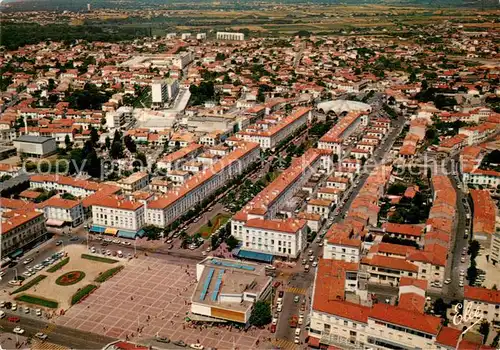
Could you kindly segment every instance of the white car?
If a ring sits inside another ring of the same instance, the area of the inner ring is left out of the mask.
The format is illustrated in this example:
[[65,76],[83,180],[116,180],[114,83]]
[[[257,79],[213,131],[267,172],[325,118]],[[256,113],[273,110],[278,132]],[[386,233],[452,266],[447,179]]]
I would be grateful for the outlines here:
[[48,335],[41,332],[39,332],[35,334],[35,337],[39,338],[37,339],[46,340],[48,337]]
[[28,258],[24,260],[23,263],[25,265],[26,265],[33,261],[33,258]]
[[90,251],[93,253],[97,252],[96,251],[95,247],[91,247]]
[[29,314],[30,312],[30,311],[29,307],[24,307],[24,312],[25,314]]
[[300,342],[300,337],[296,336],[294,339],[294,343],[297,344],[301,343]]
[[22,334],[26,331],[25,330],[19,327],[15,327],[13,330],[14,333],[18,334]]
[[272,325],[277,325],[278,319],[277,318],[273,318],[272,321]]
[[315,260],[312,264],[312,267],[317,267],[318,264]]
[[463,287],[464,285],[463,281],[460,281],[459,283],[459,287]]
[[315,257],[314,256],[310,256],[309,259],[310,262],[314,261]]
[[38,316],[42,316],[42,313],[41,308],[40,310],[39,308],[35,310],[36,315]]
[[11,308],[12,311],[16,311],[17,309],[17,303],[12,303]]
[[4,311],[0,311],[0,319],[3,319],[6,315]]
[[20,286],[22,283],[22,281],[18,280],[12,280],[8,282],[9,285],[16,286]]
[[449,278],[445,280],[444,283],[446,284],[450,284],[451,283],[451,279]]
[[27,271],[23,272],[22,275],[26,277],[30,277],[31,276],[31,272]]
[[277,308],[277,312],[281,312],[282,310],[282,304],[278,304]]
[[191,344],[190,347],[190,348],[198,350],[203,350],[204,348],[204,346],[198,343],[193,343],[195,344]]
[[460,276],[465,276],[465,272],[462,268],[462,270],[460,270]]

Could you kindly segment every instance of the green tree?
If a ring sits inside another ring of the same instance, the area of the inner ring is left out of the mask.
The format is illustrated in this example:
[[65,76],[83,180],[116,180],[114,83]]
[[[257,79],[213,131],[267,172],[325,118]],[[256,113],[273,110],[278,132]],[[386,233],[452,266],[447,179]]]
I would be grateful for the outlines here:
[[474,240],[470,242],[468,250],[468,253],[471,257],[471,259],[475,259],[476,258],[478,254],[480,249],[480,245],[478,241],[476,240]]
[[229,248],[231,250],[237,247],[239,243],[239,242],[234,236],[230,235],[225,241]]
[[66,151],[69,152],[71,151],[72,147],[72,145],[69,135],[66,135],[65,137],[65,141]]
[[99,140],[99,136],[97,130],[95,128],[91,127],[90,132],[90,139],[91,141],[93,146],[97,145],[97,144]]
[[108,149],[108,151],[111,147],[111,140],[108,135],[107,137],[106,135],[105,144],[106,149]]
[[272,319],[271,308],[268,302],[262,301],[258,301],[254,303],[253,307],[249,321],[251,325],[258,327],[262,327],[270,323]]
[[141,152],[139,152],[136,154],[136,158],[137,166],[142,168],[146,168],[147,166],[147,159],[145,154]]
[[131,153],[135,153],[137,151],[137,147],[135,142],[134,141],[129,134],[124,137],[124,142],[125,146]]
[[115,159],[119,159],[123,158],[123,146],[121,142],[113,142],[111,146],[110,153],[111,158]]

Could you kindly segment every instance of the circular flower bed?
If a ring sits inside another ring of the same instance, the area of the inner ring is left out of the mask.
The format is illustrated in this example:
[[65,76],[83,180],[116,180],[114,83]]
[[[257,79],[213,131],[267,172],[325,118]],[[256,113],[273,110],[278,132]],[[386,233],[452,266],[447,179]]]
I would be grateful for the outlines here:
[[67,286],[75,284],[82,280],[85,276],[85,273],[81,271],[73,271],[66,273],[57,278],[56,283],[58,285],[63,286]]

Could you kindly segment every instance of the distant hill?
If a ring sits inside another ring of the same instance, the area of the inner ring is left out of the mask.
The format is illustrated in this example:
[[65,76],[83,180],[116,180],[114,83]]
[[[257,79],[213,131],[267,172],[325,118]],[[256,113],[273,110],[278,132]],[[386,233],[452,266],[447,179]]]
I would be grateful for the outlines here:
[[[86,9],[89,2],[93,8],[144,8],[175,3],[176,7],[183,5],[175,0],[121,0],[119,3],[114,0],[0,0],[0,8],[5,9],[21,11],[26,10],[66,10],[77,11]],[[273,2],[280,3],[307,3],[330,4],[364,5],[371,4],[398,6],[407,5],[416,5],[432,7],[460,6],[469,7],[500,7],[499,0],[306,0],[267,0],[271,5]],[[259,7],[266,0],[253,3],[252,1],[236,2],[231,0],[219,0],[218,4],[224,4],[232,8],[240,8]],[[209,6],[213,4],[213,0],[191,0],[191,3],[205,4]],[[190,7],[186,2],[185,6]]]

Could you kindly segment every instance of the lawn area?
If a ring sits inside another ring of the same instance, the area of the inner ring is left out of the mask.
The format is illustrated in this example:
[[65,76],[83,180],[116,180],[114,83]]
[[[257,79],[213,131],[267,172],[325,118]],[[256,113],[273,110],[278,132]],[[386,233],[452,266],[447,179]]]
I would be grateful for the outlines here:
[[47,272],[48,272],[52,273],[57,271],[67,264],[68,263],[70,258],[68,257],[66,257],[66,258],[62,260],[58,263],[54,265],[48,269],[47,268]]
[[87,254],[82,254],[81,257],[82,259],[86,259],[99,262],[112,264],[118,262],[118,260],[111,259],[103,257],[95,256]]
[[231,216],[227,214],[217,214],[217,215],[213,217],[210,220],[211,224],[210,227],[208,222],[199,229],[199,233],[201,234],[202,238],[206,239],[210,237],[212,233],[216,231],[219,227],[223,226],[230,218]]
[[104,282],[116,274],[124,268],[124,266],[119,266],[105,271],[98,276],[94,281],[97,282],[101,283]]
[[97,287],[96,285],[89,284],[78,291],[73,295],[71,301],[71,305],[73,305],[77,303],[87,296],[93,291],[98,288]]
[[47,277],[46,275],[38,275],[33,279],[27,283],[26,283],[12,292],[11,293],[11,294],[15,294],[29,289],[37,284]]
[[22,302],[38,305],[44,307],[52,308],[55,309],[58,307],[58,303],[55,301],[50,300],[38,297],[31,295],[29,295],[25,294],[27,295],[22,295],[15,298],[15,300]]

